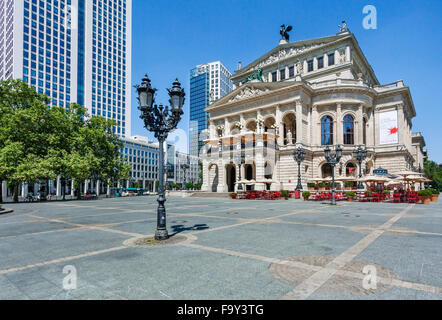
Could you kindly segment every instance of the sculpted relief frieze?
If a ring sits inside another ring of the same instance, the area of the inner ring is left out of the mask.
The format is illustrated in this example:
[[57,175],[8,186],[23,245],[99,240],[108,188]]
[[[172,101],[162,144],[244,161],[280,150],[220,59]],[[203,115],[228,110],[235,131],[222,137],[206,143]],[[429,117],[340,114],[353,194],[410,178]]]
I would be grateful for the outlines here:
[[247,87],[243,89],[238,93],[238,94],[230,99],[229,102],[234,102],[247,99],[261,95],[266,93],[270,91],[269,89],[263,89],[263,90],[251,87]]
[[[306,46],[295,48],[289,48],[280,50],[279,52],[274,54],[270,56],[265,60],[259,63],[253,67],[248,70],[248,72],[251,71],[256,70],[273,63],[302,53],[309,50],[316,48],[324,44],[325,43],[320,43],[322,44],[315,44],[310,46]],[[299,66],[300,69],[303,66]],[[298,70],[298,74],[299,72],[301,70]]]

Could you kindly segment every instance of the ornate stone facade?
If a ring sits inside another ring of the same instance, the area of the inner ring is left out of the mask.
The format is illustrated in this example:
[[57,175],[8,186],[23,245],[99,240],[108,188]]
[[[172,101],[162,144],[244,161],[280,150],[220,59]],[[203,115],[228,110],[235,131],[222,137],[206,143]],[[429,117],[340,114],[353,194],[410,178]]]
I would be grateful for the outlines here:
[[[351,153],[359,145],[366,146],[369,156],[361,163],[364,174],[372,173],[373,169],[381,167],[393,172],[412,169],[417,160],[412,144],[412,119],[416,114],[409,88],[400,81],[385,85],[380,85],[371,67],[368,63],[353,34],[347,31],[333,36],[298,42],[282,44],[234,74],[232,78],[236,88],[233,92],[205,108],[210,117],[208,135],[202,157],[203,165],[203,191],[226,192],[236,191],[239,183],[247,189],[294,190],[297,183],[298,168],[293,157],[293,150],[300,145],[306,150],[306,158],[301,167],[302,183],[306,189],[306,180],[324,177],[330,174],[324,155],[324,149],[327,144],[333,149],[339,144],[343,147],[343,156],[335,171],[337,178],[358,173],[359,165]],[[264,82],[246,82],[247,77],[258,68],[263,69]]]

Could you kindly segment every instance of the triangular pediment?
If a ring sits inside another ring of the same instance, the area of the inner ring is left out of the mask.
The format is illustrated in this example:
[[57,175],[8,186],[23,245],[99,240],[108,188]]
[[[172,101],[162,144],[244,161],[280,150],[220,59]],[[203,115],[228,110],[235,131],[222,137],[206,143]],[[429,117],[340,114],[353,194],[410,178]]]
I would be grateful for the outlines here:
[[329,44],[345,38],[351,37],[351,33],[344,33],[331,36],[288,43],[279,45],[267,53],[243,68],[235,72],[231,79],[242,76],[258,69],[262,69],[267,66],[307,52],[318,49]]
[[276,82],[272,83],[266,82],[251,82],[243,85],[237,88],[232,92],[211,104],[206,108],[206,111],[215,108],[220,105],[246,100],[259,96],[265,95],[270,93],[273,91],[293,85],[295,83],[292,81],[288,82]]

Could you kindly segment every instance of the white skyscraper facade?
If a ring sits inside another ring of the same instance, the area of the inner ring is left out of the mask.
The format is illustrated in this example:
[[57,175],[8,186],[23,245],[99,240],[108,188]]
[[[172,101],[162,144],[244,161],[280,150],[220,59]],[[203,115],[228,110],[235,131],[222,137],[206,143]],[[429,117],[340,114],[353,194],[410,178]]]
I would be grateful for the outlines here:
[[115,133],[123,137],[130,134],[131,68],[131,24],[132,0],[0,0],[0,80],[11,79],[22,79],[35,87],[39,93],[44,93],[50,97],[52,105],[66,107],[71,103],[78,103],[86,107],[90,115],[102,116],[116,121]]

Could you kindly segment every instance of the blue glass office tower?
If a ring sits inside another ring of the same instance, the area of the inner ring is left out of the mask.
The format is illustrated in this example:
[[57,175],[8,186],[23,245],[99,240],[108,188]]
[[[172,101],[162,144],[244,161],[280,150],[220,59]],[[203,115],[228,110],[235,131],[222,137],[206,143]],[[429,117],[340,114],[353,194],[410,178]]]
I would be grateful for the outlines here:
[[131,96],[131,22],[132,0],[0,0],[0,80],[15,78],[22,79],[34,87],[40,93],[50,96],[52,105],[66,107],[71,103],[76,102],[86,107],[90,115],[100,116],[117,121],[114,132],[123,137],[130,134],[131,126],[130,122],[131,114],[130,106]]
[[190,71],[190,119],[189,128],[190,134],[189,138],[190,152],[191,155],[198,156],[204,144],[203,140],[207,137],[201,134],[203,130],[207,129],[207,124],[208,116],[204,109],[212,102],[231,92],[233,87],[233,83],[230,79],[231,74],[225,66],[219,61],[198,66]]
[[201,131],[207,128],[207,116],[204,110],[209,104],[209,72],[200,68],[191,69],[190,86],[190,120],[189,124],[190,138],[190,155],[198,155],[203,145],[203,141],[199,141],[199,135]]

